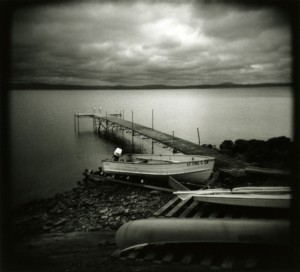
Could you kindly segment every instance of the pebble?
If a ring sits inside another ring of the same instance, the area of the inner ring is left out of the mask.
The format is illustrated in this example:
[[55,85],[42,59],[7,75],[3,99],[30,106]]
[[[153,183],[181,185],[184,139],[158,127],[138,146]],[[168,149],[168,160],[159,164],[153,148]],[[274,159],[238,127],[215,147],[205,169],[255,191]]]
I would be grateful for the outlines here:
[[160,194],[161,194],[161,192],[156,190],[152,190],[151,192],[150,190],[150,194],[157,194],[155,195]]
[[52,229],[51,228],[50,226],[49,226],[43,226],[43,230],[47,232]]
[[100,212],[98,213],[102,214],[108,212],[109,209],[107,208],[105,208],[98,211]]
[[66,223],[67,221],[67,219],[66,218],[63,218],[52,225],[54,226],[56,226],[54,227],[60,226]]

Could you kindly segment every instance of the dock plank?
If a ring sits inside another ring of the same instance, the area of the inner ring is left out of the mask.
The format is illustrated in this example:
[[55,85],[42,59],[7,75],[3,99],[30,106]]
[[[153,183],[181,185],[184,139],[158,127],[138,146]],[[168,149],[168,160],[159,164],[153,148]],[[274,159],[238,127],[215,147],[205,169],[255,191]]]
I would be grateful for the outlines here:
[[164,216],[168,217],[172,217],[186,204],[191,201],[193,200],[191,199],[185,199],[187,200],[183,200],[178,204],[170,211]]
[[194,215],[193,218],[199,218],[203,215],[206,210],[208,206],[206,203],[202,203],[202,207],[201,205],[199,209]]
[[188,216],[192,211],[199,203],[197,201],[193,201],[188,208],[184,210],[179,216],[179,218],[184,218]]
[[194,253],[187,253],[187,255],[186,253],[182,259],[181,258],[181,263],[186,264],[190,264],[194,256]]
[[162,260],[163,262],[167,262],[167,263],[171,262],[174,258],[175,257],[175,253],[173,252],[169,252],[171,253],[167,253]]
[[164,213],[164,211],[168,210],[170,207],[180,200],[178,196],[175,197],[162,207],[153,214],[153,216],[158,216]]

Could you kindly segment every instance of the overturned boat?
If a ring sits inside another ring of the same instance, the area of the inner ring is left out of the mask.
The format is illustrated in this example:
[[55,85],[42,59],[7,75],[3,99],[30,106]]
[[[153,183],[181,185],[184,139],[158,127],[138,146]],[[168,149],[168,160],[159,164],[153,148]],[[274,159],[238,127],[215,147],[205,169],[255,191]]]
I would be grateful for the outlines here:
[[121,226],[116,233],[116,241],[117,245],[120,250],[126,250],[143,246],[156,244],[189,243],[198,243],[213,244],[217,243],[228,244],[242,244],[273,245],[283,245],[288,243],[290,238],[289,229],[289,220],[269,219],[192,219],[172,218],[164,219],[146,219],[131,221]]
[[254,187],[250,186],[248,187],[241,187],[233,188],[232,190],[228,189],[221,189],[200,190],[192,191],[178,191],[173,193],[177,195],[183,200],[193,197],[197,201],[211,203],[228,205],[245,206],[255,207],[274,208],[289,208],[291,200],[291,187],[266,187]]
[[197,155],[165,155],[143,154],[126,154],[117,160],[102,160],[103,172],[107,174],[126,175],[131,176],[131,175],[147,177],[173,177],[182,182],[199,183],[204,183],[210,176],[213,170],[215,160],[213,157]]

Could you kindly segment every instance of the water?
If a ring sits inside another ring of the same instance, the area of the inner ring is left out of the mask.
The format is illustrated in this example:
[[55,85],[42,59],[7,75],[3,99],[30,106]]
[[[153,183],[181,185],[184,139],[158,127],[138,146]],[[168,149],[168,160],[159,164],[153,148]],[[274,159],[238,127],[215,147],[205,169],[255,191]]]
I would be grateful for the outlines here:
[[74,112],[92,112],[94,106],[101,107],[102,114],[109,113],[125,113],[125,120],[131,120],[133,111],[134,122],[152,127],[152,108],[154,113],[154,128],[170,134],[174,131],[174,135],[198,144],[197,126],[199,127],[201,144],[211,144],[219,146],[224,139],[260,139],[264,140],[274,137],[283,136],[292,137],[292,104],[293,100],[291,89],[287,87],[271,88],[184,90],[141,90],[129,91],[125,90],[99,91],[12,91],[10,96],[11,142],[12,168],[13,172],[12,183],[13,187],[14,203],[18,204],[37,198],[50,196],[73,187],[77,181],[82,179],[82,174],[85,168],[97,169],[103,160],[111,157],[112,153],[117,146],[113,143],[98,137],[92,132],[92,121],[88,119],[80,121],[80,134],[74,133]]

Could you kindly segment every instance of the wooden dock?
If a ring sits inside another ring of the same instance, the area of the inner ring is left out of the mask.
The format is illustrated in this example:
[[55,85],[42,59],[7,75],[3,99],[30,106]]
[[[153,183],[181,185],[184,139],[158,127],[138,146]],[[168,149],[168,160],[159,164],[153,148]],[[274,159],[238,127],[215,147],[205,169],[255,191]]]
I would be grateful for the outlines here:
[[245,169],[248,164],[244,162],[220,153],[219,150],[205,146],[201,146],[197,144],[151,128],[129,121],[122,119],[121,114],[105,115],[105,116],[89,113],[75,113],[74,120],[76,130],[79,130],[79,118],[93,118],[94,129],[99,131],[101,128],[107,131],[118,128],[129,130],[132,132],[132,136],[141,136],[145,139],[151,139],[155,142],[162,144],[184,154],[191,155],[198,155],[211,156],[215,158],[215,168],[219,169],[230,176],[237,177],[246,176]]

